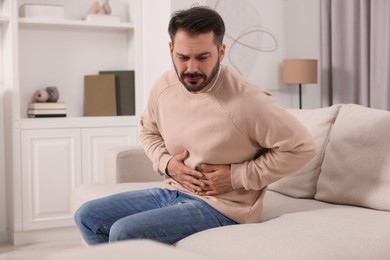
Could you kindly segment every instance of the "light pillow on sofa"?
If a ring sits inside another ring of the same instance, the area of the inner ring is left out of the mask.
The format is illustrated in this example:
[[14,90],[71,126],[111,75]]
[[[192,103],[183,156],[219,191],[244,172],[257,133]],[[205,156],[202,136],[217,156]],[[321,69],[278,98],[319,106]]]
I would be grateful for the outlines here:
[[269,185],[268,189],[282,193],[286,195],[298,198],[314,198],[318,177],[320,170],[320,166],[322,162],[325,148],[328,141],[329,134],[331,130],[336,117],[340,108],[340,105],[335,105],[333,106],[324,108],[307,110],[301,110],[295,109],[287,110],[291,113],[306,127],[313,137],[316,143],[317,153],[313,159],[307,163],[304,167],[292,174],[276,182]]
[[390,112],[372,109],[356,105],[346,105],[341,108],[334,126],[324,158],[321,173],[319,177],[315,199],[338,204],[346,204],[367,207],[382,210],[390,210]]

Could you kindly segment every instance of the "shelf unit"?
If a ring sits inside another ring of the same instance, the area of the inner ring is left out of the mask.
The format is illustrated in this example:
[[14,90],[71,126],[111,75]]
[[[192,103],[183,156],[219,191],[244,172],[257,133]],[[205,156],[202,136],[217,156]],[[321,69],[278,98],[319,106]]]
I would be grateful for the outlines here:
[[9,19],[10,21],[9,17],[4,17],[0,16],[0,25],[9,23]]
[[[1,0],[0,23],[3,27],[0,43],[3,50],[2,61],[3,65],[4,105],[6,153],[7,195],[12,201],[7,209],[8,216],[9,240],[16,245],[52,240],[57,230],[62,230],[61,234],[76,235],[72,213],[69,207],[69,196],[72,189],[82,183],[103,181],[103,156],[105,151],[118,146],[138,144],[138,119],[143,107],[142,70],[142,0],[120,0],[110,1],[113,12],[122,22],[107,24],[82,20],[87,9],[95,1],[64,0],[65,18],[61,20],[22,18],[18,16],[19,5],[35,1],[31,0]],[[83,81],[85,75],[98,74],[100,70],[135,70],[136,116],[83,117]],[[56,86],[60,93],[59,101],[65,102],[67,110],[67,118],[28,118],[26,112],[27,106],[36,90],[48,86]],[[65,239],[59,235],[56,239]]]
[[[106,24],[82,20],[80,15],[76,16],[69,11],[68,18],[65,11],[65,20],[40,19],[32,18],[17,18],[18,29],[19,57],[19,88],[21,92],[18,99],[21,118],[26,118],[26,112],[27,104],[36,90],[48,86],[57,86],[60,92],[60,100],[66,103],[69,117],[83,117],[83,79],[85,75],[97,74],[101,70],[135,70],[136,86],[136,115],[140,114],[142,107],[142,64],[141,35],[139,9],[141,4],[139,0],[117,1],[128,3],[131,20],[126,22]],[[127,17],[120,17],[122,21]]]

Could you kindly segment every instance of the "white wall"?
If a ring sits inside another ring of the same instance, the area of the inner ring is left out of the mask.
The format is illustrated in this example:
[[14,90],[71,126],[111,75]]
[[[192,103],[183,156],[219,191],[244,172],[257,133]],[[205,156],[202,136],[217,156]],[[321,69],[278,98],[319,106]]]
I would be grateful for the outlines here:
[[[6,199],[5,178],[5,162],[4,155],[5,157],[4,150],[5,145],[4,142],[4,131],[2,130],[0,133],[0,242],[1,242],[7,239],[6,232]],[[2,84],[0,84],[0,129],[5,129],[4,128],[4,118],[3,113],[4,109],[3,98],[3,93]]]
[[169,53],[169,37],[167,32],[167,28],[170,17],[171,9],[170,0],[143,0],[142,5],[143,49],[143,85],[144,92],[143,95],[143,104],[146,105],[150,89],[155,80],[166,70],[170,68],[171,64],[171,61]]
[[6,183],[5,176],[5,153],[4,146],[5,148],[4,137],[4,113],[3,115],[4,107],[4,93],[3,84],[1,83],[2,79],[0,77],[0,129],[3,129],[0,133],[0,242],[7,240],[6,223],[6,190],[5,181]]
[[[4,137],[4,131],[5,127],[4,122],[4,98],[3,75],[3,71],[2,64],[0,64],[0,130],[1,128],[0,135],[0,242],[7,240],[6,223],[6,206],[5,171],[5,153],[4,146],[5,148]],[[3,49],[0,45],[0,60],[2,60],[3,54]],[[2,29],[0,26],[0,38],[2,34]]]

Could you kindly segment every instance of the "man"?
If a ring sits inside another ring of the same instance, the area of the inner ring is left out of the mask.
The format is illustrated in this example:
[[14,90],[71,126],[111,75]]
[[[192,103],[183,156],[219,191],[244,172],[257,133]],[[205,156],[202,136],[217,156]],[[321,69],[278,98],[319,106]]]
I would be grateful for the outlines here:
[[169,244],[202,230],[241,223],[252,223],[261,221],[262,200],[265,194],[267,185],[283,177],[304,165],[314,154],[314,144],[312,138],[302,125],[284,109],[280,107],[269,93],[247,81],[235,72],[220,64],[224,57],[226,46],[222,43],[225,30],[223,19],[216,12],[205,7],[194,7],[189,9],[175,13],[171,19],[168,30],[171,38],[169,46],[174,68],[162,75],[152,88],[148,103],[141,119],[141,128],[140,139],[157,172],[165,176],[166,189],[152,189],[118,194],[86,203],[77,212],[75,218],[83,236],[89,244],[93,244],[130,239],[151,239]]

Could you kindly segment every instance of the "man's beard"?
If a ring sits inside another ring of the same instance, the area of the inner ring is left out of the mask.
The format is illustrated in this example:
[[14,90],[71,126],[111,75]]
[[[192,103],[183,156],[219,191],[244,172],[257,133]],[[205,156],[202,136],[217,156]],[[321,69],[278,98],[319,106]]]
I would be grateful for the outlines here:
[[[193,92],[198,92],[202,90],[210,84],[216,77],[218,73],[220,64],[218,58],[218,60],[211,73],[209,77],[202,73],[196,73],[198,72],[192,73],[182,73],[180,76],[174,63],[174,67],[180,81],[188,91]],[[203,84],[202,82],[199,86],[197,81],[193,83],[195,84],[187,83],[185,80],[186,78],[191,79],[200,78],[199,80],[203,79]]]

